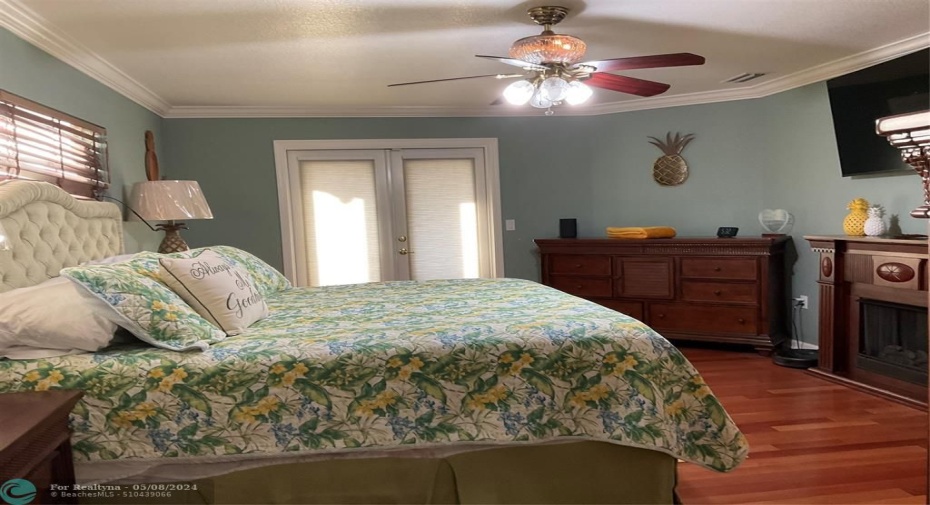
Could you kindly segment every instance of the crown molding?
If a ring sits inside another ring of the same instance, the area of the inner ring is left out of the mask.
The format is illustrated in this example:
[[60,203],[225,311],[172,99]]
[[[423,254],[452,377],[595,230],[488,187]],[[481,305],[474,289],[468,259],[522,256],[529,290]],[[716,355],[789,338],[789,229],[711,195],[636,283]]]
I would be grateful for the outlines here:
[[[555,109],[558,116],[590,116],[671,107],[760,98],[836,77],[929,47],[930,43],[930,31],[911,37],[784,76],[773,78],[755,85],[731,89],[637,99],[579,107],[563,106]],[[277,106],[273,107],[213,106],[183,106],[171,107],[163,117],[170,118],[242,118],[357,117],[502,117],[541,116],[541,111],[527,107],[509,107],[503,105],[494,107],[489,106],[473,107],[438,107],[434,106],[404,107],[337,107]]]
[[[346,117],[505,117],[540,116],[542,111],[528,107],[489,106],[467,107],[423,106],[371,106],[367,107],[299,106],[173,106],[158,95],[86,47],[57,30],[44,18],[15,0],[0,0],[0,25],[23,39],[164,118],[282,118],[316,117],[323,118]],[[930,46],[930,31],[889,44],[842,58],[788,75],[768,79],[755,85],[730,89],[645,98],[577,107],[563,106],[555,109],[558,116],[590,116],[671,107],[760,98],[835,77],[895,58]]]
[[163,116],[172,106],[159,96],[80,43],[64,34],[47,20],[16,0],[0,0],[0,25],[16,35],[99,82],[158,115]]

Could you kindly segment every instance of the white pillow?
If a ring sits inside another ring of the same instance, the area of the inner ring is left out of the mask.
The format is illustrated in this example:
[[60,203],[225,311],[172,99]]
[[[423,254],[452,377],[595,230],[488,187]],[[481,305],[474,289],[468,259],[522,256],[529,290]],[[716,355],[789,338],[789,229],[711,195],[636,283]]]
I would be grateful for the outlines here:
[[225,257],[217,252],[207,249],[197,256],[190,258],[160,258],[159,277],[200,315],[229,335],[239,334],[255,322],[267,316],[268,310],[262,295],[257,289],[251,276],[243,269],[236,266]]
[[57,277],[31,287],[17,289],[0,294],[0,357],[19,359],[51,357],[66,354],[95,351],[108,345],[118,327],[113,321],[113,309],[106,303],[98,299],[66,278]]

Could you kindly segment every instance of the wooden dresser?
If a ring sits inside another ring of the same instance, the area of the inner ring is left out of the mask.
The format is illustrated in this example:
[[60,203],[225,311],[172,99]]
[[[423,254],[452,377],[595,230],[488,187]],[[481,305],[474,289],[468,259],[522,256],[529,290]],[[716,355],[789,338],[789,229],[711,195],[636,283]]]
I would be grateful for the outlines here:
[[789,305],[785,287],[785,248],[790,238],[782,236],[770,238],[689,238],[636,240],[604,239],[535,239],[540,251],[543,284],[593,301],[641,320],[669,339],[694,340],[752,345],[761,352],[768,352],[787,338],[787,313]]

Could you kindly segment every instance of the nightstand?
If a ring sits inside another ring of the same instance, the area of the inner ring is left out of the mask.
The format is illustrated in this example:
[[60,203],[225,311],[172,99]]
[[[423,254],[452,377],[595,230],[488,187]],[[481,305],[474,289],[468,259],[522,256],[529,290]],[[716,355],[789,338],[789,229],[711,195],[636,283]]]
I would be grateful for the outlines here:
[[70,501],[59,498],[53,499],[48,495],[51,483],[74,486],[74,475],[68,418],[70,412],[83,393],[75,390],[57,390],[53,391],[0,394],[0,484],[12,479],[27,479],[39,490],[34,503],[76,503],[76,500]]

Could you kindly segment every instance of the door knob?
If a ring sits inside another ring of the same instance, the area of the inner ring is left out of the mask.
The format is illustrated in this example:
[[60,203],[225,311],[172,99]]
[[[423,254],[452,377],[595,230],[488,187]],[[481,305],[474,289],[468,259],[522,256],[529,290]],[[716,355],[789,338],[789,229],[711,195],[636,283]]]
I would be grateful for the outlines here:
[[401,255],[406,255],[410,252],[405,248],[402,248],[397,252]]

